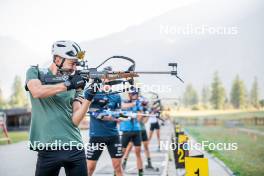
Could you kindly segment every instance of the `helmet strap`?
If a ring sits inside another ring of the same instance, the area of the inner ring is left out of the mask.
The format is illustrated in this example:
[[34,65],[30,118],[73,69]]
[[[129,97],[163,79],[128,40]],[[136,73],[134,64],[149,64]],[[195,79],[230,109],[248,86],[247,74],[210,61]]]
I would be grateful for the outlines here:
[[53,60],[53,64],[54,62],[55,64],[58,68],[59,69],[61,69],[65,61],[65,58],[60,57],[62,58],[62,61],[60,65],[57,65],[55,62],[55,58],[57,57],[54,56]]
[[65,58],[62,58],[62,61],[58,68],[61,69],[65,61]]

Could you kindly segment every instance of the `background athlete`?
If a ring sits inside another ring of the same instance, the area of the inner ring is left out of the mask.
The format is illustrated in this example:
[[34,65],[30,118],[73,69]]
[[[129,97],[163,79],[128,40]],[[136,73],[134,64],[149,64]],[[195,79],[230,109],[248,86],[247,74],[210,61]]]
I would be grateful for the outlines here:
[[[122,121],[120,124],[120,131],[122,131],[122,142],[123,152],[125,152],[129,142],[132,142],[135,147],[136,160],[137,160],[138,175],[141,176],[143,175],[143,165],[141,155],[141,140],[142,142],[141,135],[141,129],[139,121],[142,119],[142,116],[137,115],[136,118],[131,118],[131,120],[127,121]],[[127,109],[127,111],[130,111],[134,113],[143,113],[141,103],[138,99],[138,90],[135,89],[131,91],[133,92],[129,92],[129,101],[127,102],[135,102],[135,106],[132,107]]]
[[[159,111],[155,108],[151,108],[151,112],[149,117],[150,128],[149,137],[149,141],[151,141],[154,131],[156,131],[157,138],[158,142],[158,152],[160,149],[160,130],[159,119],[158,121],[159,117],[158,115],[157,117],[157,114],[160,115],[160,111]],[[153,115],[152,117],[151,115],[152,113]]]
[[[89,137],[90,135],[89,143],[87,151],[87,157],[88,175],[90,176],[94,173],[96,166],[97,162],[103,151],[105,146],[106,146],[111,157],[114,170],[116,176],[122,176],[123,174],[121,164],[121,159],[123,154],[122,151],[122,146],[120,140],[119,133],[117,127],[117,123],[121,121],[116,117],[110,114],[106,114],[105,116],[98,115],[106,110],[114,111],[118,109],[134,106],[134,104],[132,103],[125,104],[121,104],[121,98],[119,94],[106,94],[110,92],[111,87],[106,85],[102,89],[97,92],[91,105],[89,113],[90,115],[90,128]],[[110,66],[104,69],[110,71],[112,70]],[[104,84],[108,82],[108,80],[104,80]],[[90,92],[85,91],[84,95]]]
[[[141,131],[140,130],[141,134],[142,141],[144,148],[144,152],[147,159],[147,162],[146,169],[154,169],[152,165],[150,156],[149,145],[148,137],[146,129],[145,124],[148,120],[148,117],[144,117],[138,122],[140,123]],[[130,142],[124,154],[123,159],[122,167],[125,168],[126,166],[127,161],[130,153],[133,147],[133,146],[132,142]],[[141,97],[140,95],[139,100],[141,103],[143,113],[148,113],[149,108],[148,105],[148,101],[142,95]]]

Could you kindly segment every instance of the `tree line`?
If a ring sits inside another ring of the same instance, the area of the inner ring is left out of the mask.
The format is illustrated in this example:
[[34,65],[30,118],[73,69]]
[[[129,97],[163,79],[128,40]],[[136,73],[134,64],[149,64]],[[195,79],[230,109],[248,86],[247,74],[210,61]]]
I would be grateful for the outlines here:
[[24,85],[21,80],[21,77],[19,76],[15,76],[14,81],[12,85],[12,92],[10,97],[6,100],[3,95],[3,92],[0,86],[0,109],[15,108],[20,108],[22,107],[27,108],[29,105],[28,98],[27,100],[26,93],[24,87]]
[[237,75],[233,81],[231,87],[230,93],[228,94],[222,83],[218,74],[218,72],[215,72],[210,86],[203,86],[201,91],[200,96],[195,89],[192,84],[188,84],[186,87],[182,97],[182,102],[185,107],[190,107],[193,109],[229,109],[233,108],[237,109],[252,108],[259,108],[264,107],[264,99],[260,100],[260,90],[256,76],[249,91],[247,89],[243,80]]
[[[257,78],[255,77],[250,90],[247,90],[243,80],[237,75],[233,81],[231,89],[229,96],[223,85],[217,72],[215,72],[213,78],[212,82],[210,86],[204,86],[201,91],[200,96],[192,84],[187,84],[184,93],[182,97],[182,102],[185,107],[190,107],[194,109],[210,109],[208,108],[215,109],[225,109],[234,108],[238,109],[249,108],[259,108],[264,107],[264,99],[260,100],[260,92]],[[19,76],[16,76],[13,83],[11,96],[6,100],[4,98],[2,90],[0,86],[0,109],[13,108],[21,107],[25,107],[25,108],[29,106],[29,102],[27,98],[26,93],[24,89],[24,84]]]

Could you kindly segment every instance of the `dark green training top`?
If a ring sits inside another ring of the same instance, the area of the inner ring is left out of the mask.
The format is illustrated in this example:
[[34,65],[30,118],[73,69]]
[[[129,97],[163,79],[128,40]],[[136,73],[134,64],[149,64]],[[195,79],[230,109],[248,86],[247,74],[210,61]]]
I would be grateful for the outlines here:
[[[45,98],[34,98],[30,92],[30,98],[32,107],[32,111],[30,131],[30,148],[34,150],[42,150],[43,145],[48,146],[51,144],[56,146],[69,145],[75,146],[82,143],[82,139],[81,137],[80,130],[73,124],[72,119],[72,105],[74,98],[79,94],[74,90],[70,90]],[[31,67],[27,72],[26,79],[26,84],[30,79],[39,79],[39,74],[41,70],[35,67]],[[52,75],[51,71],[48,69],[46,69],[46,74]]]

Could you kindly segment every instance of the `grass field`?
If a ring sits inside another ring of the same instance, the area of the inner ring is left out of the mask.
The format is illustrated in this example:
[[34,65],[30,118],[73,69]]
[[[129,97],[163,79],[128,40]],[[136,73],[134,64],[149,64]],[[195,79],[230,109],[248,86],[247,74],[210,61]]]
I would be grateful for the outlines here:
[[242,128],[246,128],[255,130],[259,131],[264,132],[264,126],[245,126]]
[[[227,150],[223,151],[210,151],[207,149],[209,153],[217,157],[221,160],[234,172],[241,176],[264,176],[264,136],[258,134],[242,132],[235,128],[229,128],[222,126],[185,126],[185,130],[195,138],[199,142],[205,141],[209,141],[215,143],[221,142],[222,143],[237,143],[238,147],[238,150],[234,151]],[[264,117],[264,110],[258,111],[254,110],[248,111],[244,110],[216,111],[212,111],[199,111],[173,112],[173,116],[177,121],[177,118],[187,119],[191,118],[195,118],[202,119],[206,118],[208,119],[213,118],[225,120],[256,117]],[[253,129],[259,131],[264,131],[264,126],[245,125],[240,127],[244,128]]]
[[171,115],[174,117],[181,118],[185,118],[183,117],[190,118],[210,118],[229,119],[235,119],[244,118],[259,117],[263,117],[264,119],[264,112],[263,110],[259,111],[253,110],[249,111],[241,110],[230,110],[226,111],[220,110],[216,110],[212,111],[191,111],[181,112],[173,111]]
[[217,127],[187,127],[186,129],[199,143],[206,140],[215,143],[219,142],[224,143],[237,143],[238,149],[235,151],[208,151],[212,154],[217,157],[225,163],[231,170],[239,175],[244,176],[264,176],[264,136],[258,135],[253,136],[245,133],[242,133],[236,130],[231,128]]
[[[17,142],[28,140],[28,132],[26,131],[21,131],[17,132],[8,132],[8,134],[11,139],[12,143],[16,143]],[[0,141],[0,145],[3,145],[8,143],[5,141]],[[0,138],[4,137],[2,132],[1,130],[0,137]]]

